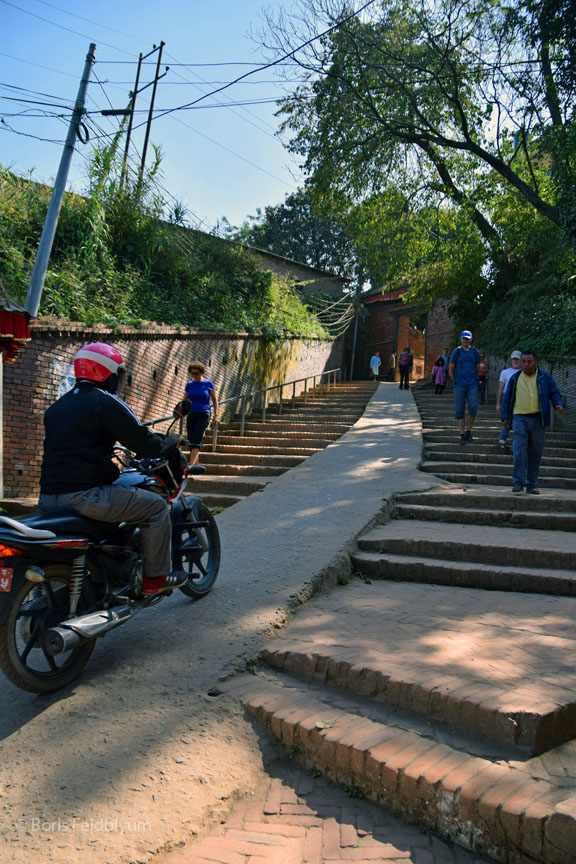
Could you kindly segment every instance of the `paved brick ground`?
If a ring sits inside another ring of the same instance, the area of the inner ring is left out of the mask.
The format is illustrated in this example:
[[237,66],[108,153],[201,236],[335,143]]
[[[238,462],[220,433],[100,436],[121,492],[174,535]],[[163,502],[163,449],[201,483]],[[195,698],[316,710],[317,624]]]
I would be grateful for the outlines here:
[[348,792],[297,767],[275,765],[270,768],[270,782],[258,794],[238,804],[226,823],[203,838],[180,849],[155,858],[155,864],[274,864],[331,864],[335,862],[355,862],[359,864],[479,864],[488,860],[399,820],[380,807],[350,796]]

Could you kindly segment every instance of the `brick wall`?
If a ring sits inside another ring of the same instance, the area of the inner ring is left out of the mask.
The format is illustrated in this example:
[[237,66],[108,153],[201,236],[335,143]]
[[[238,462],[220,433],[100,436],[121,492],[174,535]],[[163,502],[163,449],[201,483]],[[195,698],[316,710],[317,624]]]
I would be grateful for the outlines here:
[[459,343],[458,334],[454,332],[454,324],[447,311],[450,301],[439,301],[429,315],[426,333],[426,363],[425,374],[429,375],[436,359],[446,347],[448,356]]
[[[73,379],[72,358],[79,347],[90,342],[109,342],[119,349],[125,360],[128,372],[119,394],[144,422],[171,413],[173,406],[182,398],[188,377],[187,366],[192,359],[201,360],[207,367],[206,375],[214,381],[220,399],[281,382],[319,374],[325,370],[342,367],[342,343],[316,340],[287,339],[282,343],[269,343],[262,338],[229,331],[194,331],[151,325],[141,328],[123,326],[112,329],[101,324],[94,327],[41,317],[31,324],[32,339],[15,363],[4,367],[4,493],[6,497],[27,496],[37,494],[42,455],[43,415],[46,408],[71,386]],[[295,393],[302,391],[303,384],[298,384]],[[293,393],[290,387],[284,397]]]

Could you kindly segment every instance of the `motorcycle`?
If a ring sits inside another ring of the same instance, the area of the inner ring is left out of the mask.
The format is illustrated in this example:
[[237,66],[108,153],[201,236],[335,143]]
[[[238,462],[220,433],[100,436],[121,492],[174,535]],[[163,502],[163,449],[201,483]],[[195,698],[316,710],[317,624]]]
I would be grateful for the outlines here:
[[[173,592],[150,596],[139,596],[143,575],[143,560],[140,548],[141,529],[136,525],[99,522],[70,512],[61,511],[15,519],[0,515],[0,667],[10,681],[22,690],[38,693],[50,693],[67,685],[80,676],[94,649],[97,638],[126,623],[143,610],[156,605]],[[187,571],[188,581],[177,590],[197,601],[210,592],[216,580],[220,564],[220,537],[214,517],[201,498],[184,493],[189,477],[205,472],[204,466],[190,466],[179,448],[163,459],[138,458],[119,444],[114,449],[122,471],[115,484],[129,488],[141,488],[161,494],[169,504],[172,527],[172,568]],[[148,423],[152,426],[170,417]]]

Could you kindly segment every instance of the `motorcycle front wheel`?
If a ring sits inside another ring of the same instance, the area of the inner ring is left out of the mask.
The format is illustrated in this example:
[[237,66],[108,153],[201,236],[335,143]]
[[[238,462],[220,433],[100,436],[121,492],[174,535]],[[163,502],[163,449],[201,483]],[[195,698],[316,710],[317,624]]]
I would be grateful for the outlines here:
[[219,571],[221,552],[219,532],[216,522],[208,507],[201,502],[190,516],[192,520],[189,524],[182,524],[176,527],[177,536],[174,545],[174,570],[184,570],[188,575],[188,581],[180,590],[187,596],[195,599],[199,599],[205,596],[211,591]]
[[[26,581],[16,596],[7,619],[0,627],[0,666],[6,677],[20,689],[35,693],[49,693],[66,686],[79,676],[91,656],[95,643],[95,639],[65,653],[52,657],[45,650],[44,637],[47,630],[65,620],[69,613],[69,586],[72,568],[64,564],[55,563],[44,567],[45,581],[41,583]],[[91,604],[89,585],[86,580],[77,610],[79,614],[88,609]]]

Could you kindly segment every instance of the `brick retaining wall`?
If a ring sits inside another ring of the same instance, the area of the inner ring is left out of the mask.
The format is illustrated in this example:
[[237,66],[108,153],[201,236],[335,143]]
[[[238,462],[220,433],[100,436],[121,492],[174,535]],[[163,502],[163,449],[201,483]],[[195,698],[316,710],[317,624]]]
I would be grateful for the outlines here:
[[182,397],[188,377],[187,366],[192,359],[201,360],[207,367],[207,376],[214,381],[220,399],[287,380],[320,374],[324,370],[342,367],[342,343],[308,339],[287,339],[281,343],[272,343],[260,337],[232,331],[194,331],[151,324],[140,327],[96,325],[92,326],[51,318],[40,318],[31,324],[32,338],[16,362],[4,367],[4,494],[8,497],[30,496],[37,493],[42,454],[43,414],[47,407],[71,386],[73,378],[72,358],[79,347],[89,342],[102,341],[114,344],[125,358],[128,373],[119,393],[143,421],[166,415]]

